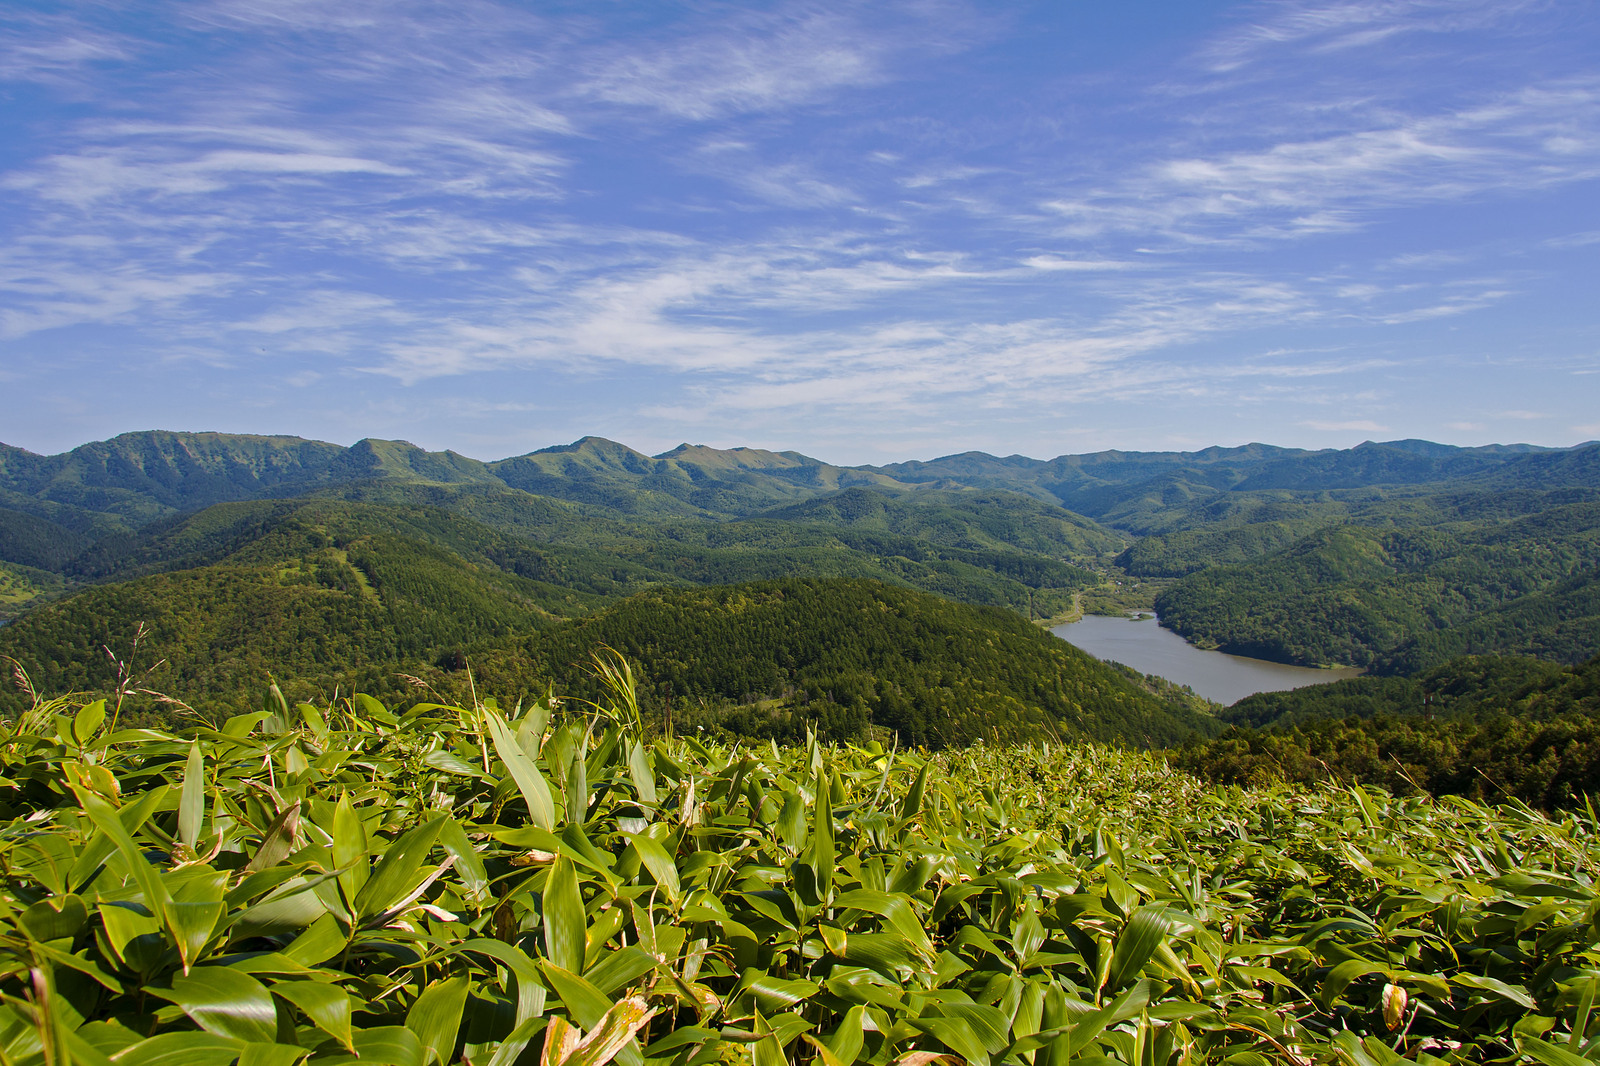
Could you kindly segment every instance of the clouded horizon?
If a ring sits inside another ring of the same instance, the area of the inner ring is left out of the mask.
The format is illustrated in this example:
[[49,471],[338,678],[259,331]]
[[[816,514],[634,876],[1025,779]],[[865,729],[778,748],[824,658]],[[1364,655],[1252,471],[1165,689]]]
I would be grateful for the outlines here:
[[9,5],[0,15],[0,441],[44,452],[146,428],[294,434],[347,444],[370,435],[493,459],[597,434],[655,454],[682,442],[798,450],[835,463],[886,462],[973,450],[1031,455],[1246,444],[1341,448],[1368,438],[1568,445],[1600,435],[1600,5],[1506,0],[976,5],[944,0],[869,3],[375,3],[368,0],[222,0],[134,5]]

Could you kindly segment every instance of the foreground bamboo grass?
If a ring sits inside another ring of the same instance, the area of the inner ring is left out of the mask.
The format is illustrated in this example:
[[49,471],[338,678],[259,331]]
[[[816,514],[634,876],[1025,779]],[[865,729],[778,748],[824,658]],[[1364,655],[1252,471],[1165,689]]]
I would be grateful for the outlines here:
[[818,746],[725,748],[687,738],[647,741],[624,663],[607,661],[612,698],[602,707],[420,704],[397,713],[362,695],[330,707],[283,704],[181,737],[144,729],[114,731],[104,703],[40,702],[0,739],[0,1062],[17,1066],[219,1066],[525,1064],[888,1063],[1342,1063],[1534,1061],[1569,1066],[1596,1059],[1600,826],[1592,810],[1557,821],[1528,810],[1349,791],[1212,789],[1147,754],[1094,746],[904,752]]

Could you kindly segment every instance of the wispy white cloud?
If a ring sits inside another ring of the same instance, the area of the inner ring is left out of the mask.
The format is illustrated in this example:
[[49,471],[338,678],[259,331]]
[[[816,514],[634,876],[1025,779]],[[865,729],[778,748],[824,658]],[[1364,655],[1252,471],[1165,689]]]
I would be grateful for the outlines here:
[[[1541,288],[1542,249],[1586,256],[1594,234],[1494,236],[1454,228],[1482,207],[1569,196],[1600,177],[1600,83],[1591,68],[1527,63],[1476,81],[1450,75],[1446,41],[1514,38],[1538,8],[1482,2],[1284,2],[1250,8],[1180,72],[1123,70],[1104,118],[1086,82],[1060,84],[972,49],[998,32],[991,12],[929,3],[782,2],[736,9],[689,7],[643,16],[622,7],[562,12],[475,0],[449,6],[370,0],[212,0],[173,7],[169,34],[140,39],[137,22],[95,7],[28,24],[23,46],[0,45],[0,75],[62,80],[59,95],[96,99],[17,152],[0,178],[0,334],[19,345],[74,326],[116,326],[130,349],[270,373],[273,387],[304,389],[340,374],[378,392],[429,382],[429,395],[483,380],[647,381],[649,418],[844,427],[843,412],[900,441],[908,422],[1047,419],[1046,408],[1113,411],[1183,399],[1195,413],[1238,404],[1298,410],[1335,429],[1351,428],[1352,383],[1425,358],[1369,339],[1402,323],[1411,339],[1508,308]],[[1410,214],[1452,220],[1405,229]],[[949,72],[969,80],[939,96]]]
[[1063,258],[1049,255],[1035,255],[1022,261],[1028,266],[1038,270],[1050,272],[1058,271],[1087,272],[1136,269],[1140,264],[1121,260]]
[[777,110],[811,102],[842,88],[872,85],[884,80],[881,55],[889,42],[862,35],[853,20],[838,13],[803,9],[793,12],[744,12],[714,34],[695,34],[658,45],[611,50],[591,60],[591,72],[579,87],[580,92],[609,103],[645,107],[681,118],[705,120],[736,113]]
[[1388,433],[1390,428],[1370,420],[1359,419],[1357,420],[1330,421],[1320,420],[1306,420],[1301,424],[1316,430],[1326,432],[1346,432],[1350,431],[1376,433]]
[[[1162,160],[1133,173],[1121,183],[1047,201],[1043,207],[1063,219],[1065,233],[1088,237],[1116,229],[1187,243],[1304,239],[1373,225],[1384,213],[1422,204],[1471,201],[1491,193],[1529,193],[1542,186],[1584,182],[1600,176],[1600,79],[1589,78],[1522,88],[1471,106],[1425,116],[1387,116],[1384,125],[1309,139],[1290,139],[1263,148]],[[1550,130],[1573,130],[1560,151],[1552,150]]]
[[129,61],[137,52],[137,41],[124,35],[104,32],[83,24],[64,14],[29,11],[16,8],[0,12],[0,82],[39,82],[58,87],[74,88],[81,84],[89,67]]
[[1541,0],[1366,0],[1295,2],[1254,5],[1261,15],[1211,42],[1199,53],[1209,70],[1227,74],[1256,62],[1298,54],[1326,54],[1371,47],[1401,36],[1425,34],[1453,34],[1511,23],[1526,10],[1548,6]]

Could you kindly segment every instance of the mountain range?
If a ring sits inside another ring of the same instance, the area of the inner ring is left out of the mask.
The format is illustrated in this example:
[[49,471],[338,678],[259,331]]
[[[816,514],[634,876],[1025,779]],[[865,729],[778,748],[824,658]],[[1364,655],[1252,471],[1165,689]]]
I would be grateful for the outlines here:
[[506,642],[599,616],[633,597],[675,589],[789,579],[868,581],[1036,618],[1065,614],[1079,602],[1160,607],[1164,622],[1200,642],[1286,661],[1345,662],[1404,673],[1468,652],[1512,652],[1576,662],[1600,649],[1600,445],[1455,447],[1407,439],[1318,452],[1257,444],[1186,452],[1110,451],[1043,460],[972,452],[883,466],[837,466],[794,452],[683,445],[653,457],[596,436],[491,463],[396,441],[364,440],[350,447],[292,437],[147,431],[44,456],[0,444],[0,622],[0,653],[26,660],[46,685],[104,689],[113,668],[102,647],[118,649],[146,621],[172,680],[209,699],[234,698],[269,675],[296,675],[315,685],[392,684],[400,667],[416,672],[470,656],[504,663]]
[[972,452],[885,466],[837,466],[793,452],[683,445],[653,457],[598,436],[488,463],[450,451],[429,452],[403,441],[362,440],[349,447],[294,437],[153,431],[130,433],[47,457],[0,443],[0,504],[90,536],[110,526],[136,527],[156,517],[225,502],[294,496],[374,480],[414,485],[491,486],[609,508],[625,514],[661,513],[703,517],[743,516],[858,485],[892,493],[931,488],[1000,490],[1021,493],[1132,532],[1148,532],[1137,519],[1158,499],[1159,510],[1221,494],[1411,488],[1452,483],[1468,491],[1600,484],[1600,443],[1555,450],[1528,445],[1457,447],[1412,440],[1362,444],[1350,449],[1309,451],[1256,444],[1191,452],[1101,452],[1043,460]]

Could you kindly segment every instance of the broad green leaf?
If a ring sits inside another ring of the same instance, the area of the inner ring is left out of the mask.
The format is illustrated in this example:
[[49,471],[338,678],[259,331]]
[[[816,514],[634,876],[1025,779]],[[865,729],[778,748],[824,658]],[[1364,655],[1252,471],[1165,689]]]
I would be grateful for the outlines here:
[[359,918],[364,920],[387,910],[414,891],[422,879],[419,874],[447,816],[441,815],[404,834],[387,850],[367,881],[356,895],[353,908]]
[[645,747],[641,741],[633,741],[628,746],[628,762],[629,774],[639,800],[648,805],[654,805],[659,801],[655,783],[654,774],[649,765]]
[[1391,976],[1390,968],[1382,964],[1360,959],[1349,959],[1333,967],[1324,979],[1320,992],[1321,999],[1324,1006],[1331,1006],[1334,1000],[1342,995],[1351,982],[1361,977],[1376,973]]
[[202,829],[205,806],[205,768],[198,738],[191,742],[181,792],[178,823],[180,840],[192,851],[195,847]]
[[328,913],[329,908],[316,890],[316,882],[295,875],[284,883],[279,890],[260,902],[247,908],[233,920],[230,929],[230,938],[234,940],[252,936],[280,936],[298,933],[317,922]]
[[166,923],[173,936],[179,951],[180,961],[186,974],[198,959],[205,945],[211,938],[225,911],[225,904],[221,900],[214,902],[185,902],[169,901],[166,907]]
[[75,1031],[62,1026],[57,1029],[60,1038],[59,1051],[64,1053],[59,1056],[73,1066],[112,1066],[110,1055],[123,1050],[138,1039],[132,1033],[126,1033],[134,1039],[127,1043],[103,1044],[89,1038],[89,1026],[81,1026]]
[[296,708],[305,724],[320,745],[326,741],[328,730],[327,721],[321,710],[309,703],[298,703]]
[[292,1066],[311,1055],[311,1049],[290,1045],[271,1043],[250,1043],[242,1047],[237,1066]]
[[916,916],[907,898],[902,895],[895,895],[871,889],[854,889],[840,894],[834,898],[833,905],[837,910],[852,909],[865,911],[885,918],[892,929],[910,942],[919,950],[932,954],[932,944],[922,923]]
[[847,936],[845,955],[846,961],[875,971],[892,980],[899,981],[903,972],[917,965],[908,942],[897,933],[852,933]]
[[498,756],[517,785],[528,808],[530,822],[540,829],[553,830],[555,823],[554,801],[549,786],[534,761],[525,753],[504,721],[497,712],[486,710],[485,715],[493,745]]
[[143,908],[138,908],[133,904],[107,902],[100,905],[98,912],[112,949],[132,970],[144,969],[129,956],[129,945],[138,938],[160,933],[164,923]]
[[630,985],[645,974],[655,969],[659,964],[653,956],[633,945],[629,945],[620,949],[606,953],[584,974],[585,978],[603,993],[609,995]]
[[1172,929],[1173,923],[1166,913],[1166,908],[1158,905],[1148,905],[1135,911],[1117,938],[1106,985],[1111,991],[1118,991],[1137,979],[1145,964]]
[[347,939],[338,922],[332,914],[324,913],[302,932],[289,944],[281,950],[283,954],[307,967],[314,967],[326,962],[342,951],[346,945]]
[[271,991],[300,1009],[313,1024],[354,1053],[352,1032],[352,1008],[349,994],[339,986],[316,981],[282,981],[272,986]]
[[351,802],[349,793],[344,791],[335,807],[332,829],[332,856],[335,869],[339,870],[338,881],[347,906],[354,910],[356,898],[371,874],[368,838],[362,821]]
[[901,804],[900,815],[902,819],[909,819],[920,813],[922,806],[930,763],[925,759]]
[[101,832],[112,842],[123,857],[136,884],[144,896],[146,907],[158,917],[163,915],[168,894],[160,876],[146,859],[142,851],[136,844],[116,811],[100,796],[84,791],[77,791],[79,802],[84,812]]
[[644,1051],[646,1058],[657,1059],[667,1056],[668,1052],[693,1045],[699,1045],[719,1040],[721,1034],[717,1031],[695,1026],[683,1026],[672,1031],[652,1042]]
[[538,965],[519,948],[497,940],[472,939],[459,946],[461,951],[481,953],[505,965],[513,974],[517,983],[517,1000],[516,1023],[519,1027],[531,1019],[543,1013],[546,1002],[547,990],[541,980]]
[[673,859],[657,841],[643,834],[633,834],[628,837],[631,844],[638,852],[640,859],[663,892],[672,903],[676,904],[682,895],[677,866]]
[[968,1063],[985,1064],[990,1062],[990,1055],[983,1042],[966,1019],[957,1017],[919,1017],[906,1019],[910,1025],[933,1036]]
[[483,777],[482,767],[474,765],[445,749],[434,749],[425,754],[422,759],[425,765],[445,773],[469,777]]
[[791,790],[783,793],[782,806],[777,825],[779,838],[790,853],[797,853],[804,845],[806,838],[806,826],[803,800],[797,792]]
[[864,1024],[866,1016],[866,1008],[860,1005],[852,1007],[846,1012],[833,1033],[828,1037],[826,1042],[828,1049],[841,1066],[849,1066],[857,1060],[864,1045]]
[[106,717],[106,701],[102,699],[85,704],[78,712],[73,723],[73,734],[79,746],[87,746],[98,732]]
[[380,701],[364,693],[356,693],[351,700],[353,704],[366,719],[385,725],[392,726],[397,725],[398,719]]
[[568,823],[582,824],[586,819],[589,790],[587,771],[585,736],[579,736],[571,754],[571,761],[564,784],[565,813]]
[[536,1035],[559,1018],[553,1020],[540,1017],[532,1017],[520,1022],[516,1027],[498,1046],[486,1066],[514,1066]]
[[359,1062],[364,1066],[426,1066],[428,1059],[417,1036],[404,1026],[384,1026],[354,1030],[354,1041]]
[[171,989],[146,988],[151,995],[174,1002],[200,1027],[216,1035],[245,1042],[274,1043],[276,1038],[276,1011],[267,988],[254,978],[231,968],[216,966],[196,967],[189,975],[173,977]]
[[284,861],[292,853],[298,829],[301,803],[297,800],[280,811],[268,828],[256,853],[244,869],[248,872],[263,871]]
[[751,1060],[752,1066],[789,1066],[782,1042],[758,1009],[754,1016],[754,1030],[760,1036],[750,1047]]
[[1525,989],[1490,977],[1467,974],[1452,976],[1449,980],[1454,984],[1465,987],[1493,993],[1528,1010],[1535,1010],[1536,1004]]
[[582,973],[586,947],[587,920],[574,865],[565,855],[559,855],[552,864],[542,897],[543,927],[547,957],[557,966],[574,973]]
[[1534,1036],[1525,1036],[1520,1039],[1521,1048],[1525,1054],[1548,1066],[1593,1066],[1593,1061],[1564,1048]]
[[548,983],[571,1017],[582,1029],[592,1029],[598,1024],[612,1004],[612,1000],[582,977],[552,963],[546,962],[542,968]]
[[423,990],[407,1013],[406,1028],[416,1035],[426,1057],[445,1066],[455,1061],[455,1045],[467,996],[471,982],[467,977],[461,976],[434,983]]
[[754,998],[757,1008],[769,1014],[790,1008],[816,994],[820,986],[811,981],[802,979],[784,979],[753,970],[747,970],[739,986]]
[[488,888],[488,876],[482,859],[459,822],[452,818],[445,818],[441,823],[439,838],[440,846],[457,860],[455,870],[467,892],[475,899],[481,899]]
[[816,872],[819,900],[825,903],[831,899],[837,857],[833,831],[833,814],[829,781],[819,768],[815,781],[814,825],[811,849],[812,865]]
[[1147,980],[1141,980],[1122,992],[1109,1004],[1097,1010],[1080,1015],[1072,1021],[1068,1039],[1063,1042],[1069,1057],[1086,1048],[1102,1033],[1110,1027],[1138,1016],[1149,1005],[1152,984]]
[[[75,891],[83,892],[91,879],[97,875],[106,859],[123,848],[121,838],[100,829],[72,862],[67,878],[69,886]],[[167,794],[166,789],[152,788],[125,803],[116,813],[126,837],[131,844],[131,834],[138,833],[147,820],[161,805]],[[101,802],[102,810],[110,810],[109,806]]]
[[207,1032],[183,1031],[163,1034],[144,1040],[112,1056],[112,1061],[120,1066],[227,1066],[236,1061],[245,1042]]
[[941,1004],[940,1010],[949,1017],[959,1017],[966,1021],[989,1054],[998,1054],[1010,1044],[1010,1020],[996,1007],[985,1004],[957,1003]]
[[27,908],[20,916],[20,925],[32,939],[42,942],[75,937],[88,920],[88,911],[83,899],[73,893],[64,896],[39,900]]

